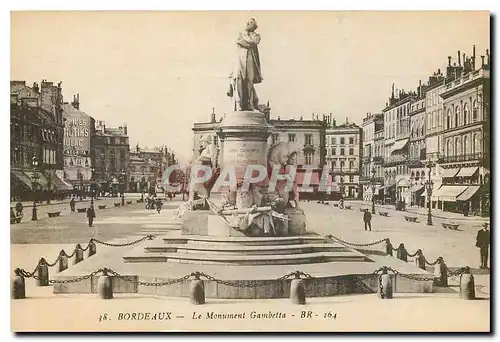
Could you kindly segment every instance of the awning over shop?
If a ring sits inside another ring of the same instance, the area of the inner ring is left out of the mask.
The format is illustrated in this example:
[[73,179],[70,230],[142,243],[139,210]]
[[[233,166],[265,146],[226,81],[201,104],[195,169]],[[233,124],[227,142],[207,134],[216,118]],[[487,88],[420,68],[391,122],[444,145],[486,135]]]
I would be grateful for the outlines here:
[[462,194],[467,188],[467,186],[461,186],[443,185],[439,190],[439,192],[438,197],[440,201],[451,202],[456,202],[458,196]]
[[411,192],[418,192],[424,189],[424,185],[418,184],[414,184],[416,185],[411,186],[409,190]]
[[51,178],[52,180],[53,185],[55,186],[57,190],[73,190],[73,185],[72,185],[68,183],[63,179],[58,176],[57,174],[53,174]]
[[21,171],[11,171],[11,174],[22,183],[30,189],[32,189],[32,185],[31,181],[28,176],[27,176]]
[[472,185],[474,186],[468,186],[466,190],[456,198],[459,201],[466,201],[476,194],[480,187],[481,186],[476,186]]
[[450,169],[444,169],[444,171],[442,175],[442,178],[452,178],[456,176],[460,169],[456,168],[452,168]]
[[[47,178],[40,172],[36,172],[37,177],[36,178],[36,183],[43,188],[46,188],[48,183]],[[34,183],[35,179],[35,172],[26,172],[28,171],[24,172],[29,179],[30,179],[31,183]]]
[[464,167],[466,168],[461,168],[456,177],[471,177],[477,172],[479,168],[477,167]]
[[408,143],[409,139],[402,139],[404,140],[399,140],[395,142],[391,150],[391,154],[399,150],[403,149],[406,145]]
[[431,199],[433,201],[438,201],[439,190],[441,186],[441,183],[433,183]]

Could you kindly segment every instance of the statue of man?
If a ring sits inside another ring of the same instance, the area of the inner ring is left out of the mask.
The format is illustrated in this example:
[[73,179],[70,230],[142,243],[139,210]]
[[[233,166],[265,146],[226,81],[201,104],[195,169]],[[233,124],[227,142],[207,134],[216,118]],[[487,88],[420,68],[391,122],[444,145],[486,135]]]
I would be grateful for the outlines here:
[[255,18],[250,18],[246,24],[244,32],[240,32],[239,36],[236,42],[238,58],[236,67],[231,76],[232,83],[230,89],[229,96],[233,95],[232,87],[236,88],[236,107],[243,111],[252,111],[257,109],[259,100],[255,90],[254,85],[262,82],[261,68],[258,48],[257,46],[260,42],[260,35],[255,31],[258,26]]

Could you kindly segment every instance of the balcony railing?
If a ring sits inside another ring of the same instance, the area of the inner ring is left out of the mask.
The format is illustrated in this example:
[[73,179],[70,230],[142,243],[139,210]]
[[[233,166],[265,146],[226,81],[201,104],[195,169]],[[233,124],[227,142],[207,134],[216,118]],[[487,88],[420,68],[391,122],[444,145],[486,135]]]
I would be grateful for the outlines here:
[[407,163],[408,159],[407,156],[401,155],[395,155],[397,156],[392,156],[384,159],[384,166],[391,166],[400,164]]
[[382,177],[377,177],[373,178],[370,176],[371,177],[364,176],[360,176],[360,183],[371,183],[372,181],[372,180],[376,183],[382,183],[384,182],[384,178]]
[[487,158],[487,155],[482,153],[475,153],[473,154],[460,155],[452,156],[443,156],[439,158],[439,163],[449,163],[455,162],[476,161],[482,161]]

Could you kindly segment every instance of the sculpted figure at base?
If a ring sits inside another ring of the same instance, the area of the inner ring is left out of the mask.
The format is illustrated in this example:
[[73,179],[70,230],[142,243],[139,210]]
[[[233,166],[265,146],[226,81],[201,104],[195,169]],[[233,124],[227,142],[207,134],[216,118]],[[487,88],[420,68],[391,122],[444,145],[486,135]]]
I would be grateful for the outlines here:
[[[298,208],[299,200],[299,195],[298,186],[295,177],[295,172],[292,172],[296,169],[297,155],[300,148],[295,143],[285,142],[280,142],[270,148],[268,153],[269,177],[271,177],[272,171],[278,169],[281,176],[288,175],[287,179],[278,180],[276,186],[276,192],[278,196],[283,199],[286,207],[291,208]],[[287,184],[290,180],[293,182],[291,187],[287,188]],[[294,176],[294,180],[290,178]]]
[[[200,138],[200,147],[202,150],[200,154],[192,163],[191,168],[193,168],[198,165],[204,165],[211,168],[212,174],[209,180],[203,183],[190,183],[188,203],[190,204],[192,210],[201,209],[200,206],[206,209],[205,198],[210,198],[210,192],[216,181],[220,173],[217,160],[218,156],[218,148],[212,144],[211,136],[207,135]],[[204,171],[199,170],[196,176],[202,178]],[[189,170],[188,177],[195,176],[191,174],[191,170]]]
[[245,30],[239,33],[239,36],[236,42],[237,54],[237,63],[230,75],[231,82],[229,91],[227,95],[234,98],[235,104],[235,110],[248,111],[252,111],[258,108],[259,100],[254,85],[262,82],[262,78],[260,60],[258,48],[261,39],[260,35],[256,32],[258,26],[255,18],[250,18],[246,24]]

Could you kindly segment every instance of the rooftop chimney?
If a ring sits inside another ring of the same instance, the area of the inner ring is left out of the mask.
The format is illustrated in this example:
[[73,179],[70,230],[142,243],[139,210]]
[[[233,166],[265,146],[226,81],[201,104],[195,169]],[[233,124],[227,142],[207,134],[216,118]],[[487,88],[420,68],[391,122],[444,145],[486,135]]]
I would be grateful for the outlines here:
[[211,116],[211,123],[215,123],[216,121],[215,113],[215,109],[213,106]]
[[484,61],[485,57],[484,55],[479,56],[481,57],[482,64],[481,67],[484,68],[485,62],[484,64],[485,60]]
[[489,49],[486,49],[487,64],[488,65],[490,65],[490,56]]
[[475,64],[476,54],[475,45],[473,45],[472,61],[472,70],[475,70],[476,65]]
[[37,83],[35,82],[34,82],[32,87],[35,92],[39,92],[39,87]]
[[460,67],[461,65],[461,54],[459,49],[458,51],[458,63]]
[[448,56],[448,66],[451,66],[451,61],[452,57],[450,56]]
[[71,104],[75,109],[79,110],[79,93],[77,93],[73,98],[73,102]]

